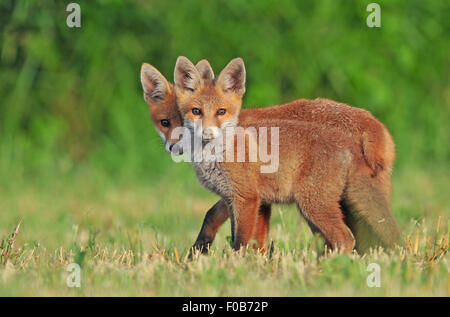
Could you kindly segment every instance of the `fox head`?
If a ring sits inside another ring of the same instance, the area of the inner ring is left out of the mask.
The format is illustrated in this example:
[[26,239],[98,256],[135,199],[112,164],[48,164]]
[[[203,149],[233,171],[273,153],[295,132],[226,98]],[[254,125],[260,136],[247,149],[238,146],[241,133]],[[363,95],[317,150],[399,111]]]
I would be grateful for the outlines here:
[[200,137],[204,142],[208,142],[216,138],[228,127],[233,127],[237,125],[238,117],[242,102],[242,98],[245,92],[245,80],[246,76],[244,63],[241,58],[235,58],[224,68],[217,79],[215,80],[211,67],[206,60],[202,60],[195,67],[187,57],[179,56],[175,65],[174,78],[175,90],[178,107],[184,122],[184,126],[190,129],[196,137]]
[[163,141],[167,152],[177,154],[181,154],[183,148],[178,144],[182,135],[172,134],[173,130],[178,127],[182,127],[183,122],[176,103],[176,98],[173,86],[166,79],[156,68],[149,64],[144,63],[141,68],[141,81],[144,93],[144,98],[149,107],[150,115],[156,129]]

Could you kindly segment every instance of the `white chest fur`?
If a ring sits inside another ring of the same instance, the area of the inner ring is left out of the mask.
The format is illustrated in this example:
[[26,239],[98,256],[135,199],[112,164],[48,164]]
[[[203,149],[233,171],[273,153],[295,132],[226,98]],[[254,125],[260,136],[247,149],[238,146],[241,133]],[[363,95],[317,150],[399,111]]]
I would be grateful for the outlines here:
[[230,197],[232,191],[230,182],[227,173],[223,168],[220,162],[212,161],[203,161],[201,162],[193,162],[193,165],[196,172],[198,178],[204,187],[210,190],[223,197]]

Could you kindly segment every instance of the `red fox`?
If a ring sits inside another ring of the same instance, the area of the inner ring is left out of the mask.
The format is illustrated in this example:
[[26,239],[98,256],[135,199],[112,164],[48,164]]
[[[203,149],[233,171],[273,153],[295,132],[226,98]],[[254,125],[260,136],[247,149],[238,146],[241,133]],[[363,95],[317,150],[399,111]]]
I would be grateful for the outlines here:
[[[389,209],[390,173],[394,157],[394,147],[392,139],[386,128],[367,111],[324,99],[317,99],[313,101],[303,99],[283,105],[264,108],[243,109],[239,116],[239,124],[244,125],[252,125],[252,123],[269,119],[294,119],[320,123],[326,126],[333,126],[350,135],[354,142],[358,145],[364,161],[371,170],[371,180],[366,180],[373,189],[366,189],[366,201],[369,197],[372,208],[366,208],[357,200],[353,201],[350,197],[339,202],[342,209],[345,222],[350,228],[356,239],[356,251],[362,252],[373,246],[380,246],[390,247],[399,239],[399,233],[397,225]],[[165,142],[165,146],[168,151],[177,146],[177,141],[170,138],[173,128],[180,126],[182,121],[177,111],[174,90],[172,86],[155,68],[148,64],[143,64],[141,71],[141,79],[144,91],[144,96],[150,107],[151,116],[159,133]],[[205,251],[212,242],[219,227],[229,217],[229,209],[225,200],[221,200],[207,212],[200,234],[194,246]],[[259,207],[256,227],[252,232],[260,247],[264,245],[266,239],[270,214],[270,204],[266,202],[261,202]],[[199,86],[213,86],[214,75],[210,66],[206,60],[202,60],[197,64],[198,74],[190,68],[190,73],[186,73],[188,79],[194,74]],[[318,228],[316,224],[307,218],[309,224],[314,232],[321,232],[322,228]],[[354,195],[364,196],[360,191]],[[241,65],[245,76],[245,68]],[[329,140],[337,138],[330,136]],[[288,122],[288,126],[293,124]],[[332,133],[342,133],[338,131]]]

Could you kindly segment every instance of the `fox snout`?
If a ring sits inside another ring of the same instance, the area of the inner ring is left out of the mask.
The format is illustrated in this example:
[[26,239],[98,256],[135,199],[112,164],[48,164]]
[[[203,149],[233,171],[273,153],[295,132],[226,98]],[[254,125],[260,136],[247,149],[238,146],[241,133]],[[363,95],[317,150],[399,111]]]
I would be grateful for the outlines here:
[[202,135],[202,139],[205,141],[210,141],[218,137],[219,135],[219,128],[214,126],[215,127],[208,127],[203,129]]

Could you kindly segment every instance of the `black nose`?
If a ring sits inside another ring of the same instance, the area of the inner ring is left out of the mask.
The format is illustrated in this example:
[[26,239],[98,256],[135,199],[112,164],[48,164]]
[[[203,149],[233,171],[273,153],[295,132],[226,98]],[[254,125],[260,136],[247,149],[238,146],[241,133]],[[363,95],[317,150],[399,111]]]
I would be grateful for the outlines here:
[[175,144],[171,144],[169,147],[169,151],[172,151],[173,147]]

